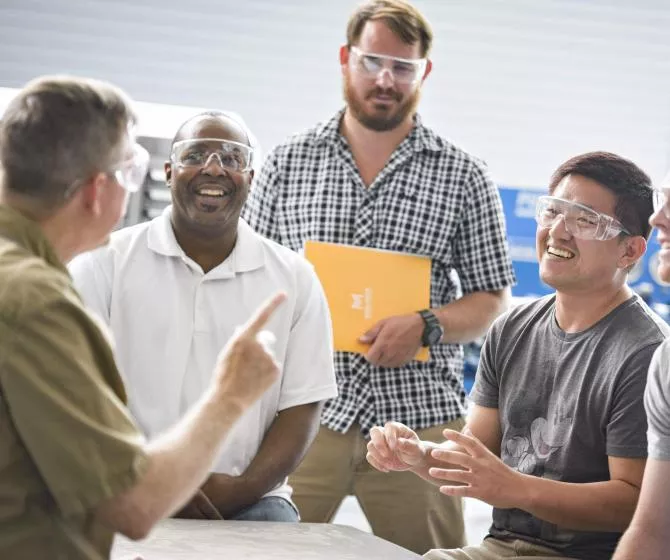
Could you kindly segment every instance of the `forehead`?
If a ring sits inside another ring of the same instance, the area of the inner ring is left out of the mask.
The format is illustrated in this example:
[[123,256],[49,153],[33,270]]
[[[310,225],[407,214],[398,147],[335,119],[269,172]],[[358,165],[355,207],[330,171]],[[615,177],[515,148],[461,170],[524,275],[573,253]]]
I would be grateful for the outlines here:
[[617,199],[614,193],[599,183],[581,175],[576,175],[572,174],[563,178],[556,187],[552,195],[563,199],[582,204],[607,215],[614,216]]
[[218,138],[237,142],[247,145],[248,141],[247,135],[240,125],[231,119],[223,117],[203,117],[192,121],[186,124],[179,133],[177,140],[182,140],[194,138]]
[[419,58],[421,48],[419,40],[413,44],[408,44],[404,42],[395,34],[391,30],[382,20],[367,21],[363,28],[357,45],[362,51],[408,59]]

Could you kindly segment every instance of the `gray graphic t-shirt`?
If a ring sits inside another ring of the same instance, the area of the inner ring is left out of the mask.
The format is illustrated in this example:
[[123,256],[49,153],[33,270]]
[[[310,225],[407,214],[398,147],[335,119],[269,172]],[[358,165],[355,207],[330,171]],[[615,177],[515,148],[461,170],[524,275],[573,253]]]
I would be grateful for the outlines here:
[[[609,480],[608,456],[631,458],[646,458],[646,419],[643,404],[643,397],[649,363],[656,348],[670,332],[669,327],[636,296],[630,298],[589,329],[578,333],[567,333],[561,330],[555,319],[554,296],[548,296],[531,303],[514,308],[494,322],[485,342],[471,398],[477,405],[499,409],[502,432],[501,457],[506,464],[526,474],[564,482],[585,483]],[[490,535],[500,538],[519,538],[553,548],[566,556],[588,560],[609,559],[614,552],[620,533],[574,531],[543,521],[522,510],[494,508]]]

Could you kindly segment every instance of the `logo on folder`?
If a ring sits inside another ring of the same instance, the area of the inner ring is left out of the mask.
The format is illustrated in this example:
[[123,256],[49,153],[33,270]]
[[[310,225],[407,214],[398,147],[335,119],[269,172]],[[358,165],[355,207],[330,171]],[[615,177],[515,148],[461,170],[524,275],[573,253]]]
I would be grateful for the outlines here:
[[356,310],[363,311],[363,315],[365,319],[372,319],[373,314],[372,301],[372,288],[365,288],[364,293],[356,294],[351,294],[352,300],[352,309]]
[[[380,320],[392,316],[410,313],[430,307],[430,282],[431,260],[427,257],[378,249],[312,241],[307,241],[305,245],[305,256],[313,265],[326,294],[333,324],[335,350],[362,353],[367,352],[369,346],[358,341],[359,337]],[[421,348],[415,359],[425,361],[429,358],[428,348]]]

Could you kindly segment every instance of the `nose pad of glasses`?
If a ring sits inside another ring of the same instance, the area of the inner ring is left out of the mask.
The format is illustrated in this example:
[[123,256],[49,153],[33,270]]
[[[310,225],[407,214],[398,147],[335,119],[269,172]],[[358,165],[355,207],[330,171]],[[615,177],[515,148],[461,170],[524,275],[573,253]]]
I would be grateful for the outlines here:
[[395,79],[393,73],[390,68],[383,67],[378,73],[376,77],[376,83],[381,87],[389,87],[395,83]]
[[[572,237],[573,235],[568,226],[566,218],[563,214],[558,214],[554,219],[553,223],[549,227],[549,232],[553,234],[563,235],[567,235]],[[559,224],[563,225],[559,229]]]
[[202,168],[203,172],[211,169],[213,164],[211,163],[214,161],[216,162],[216,166],[222,171],[227,172],[227,170],[223,163],[221,156],[218,153],[214,152],[209,155]]

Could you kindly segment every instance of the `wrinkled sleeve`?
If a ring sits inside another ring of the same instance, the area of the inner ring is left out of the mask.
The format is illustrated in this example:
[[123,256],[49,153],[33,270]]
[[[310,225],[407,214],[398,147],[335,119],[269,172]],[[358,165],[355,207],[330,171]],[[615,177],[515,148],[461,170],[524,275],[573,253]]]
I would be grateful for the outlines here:
[[496,369],[495,349],[501,334],[502,317],[499,317],[489,330],[485,339],[481,352],[474,384],[469,398],[476,404],[483,407],[492,408],[499,408],[500,383],[498,373]]
[[321,285],[313,269],[309,263],[302,261],[297,269],[299,273],[297,291],[298,299],[293,319],[285,361],[279,408],[281,410],[291,407],[332,398],[337,395],[333,357],[333,340],[331,320],[326,298]]
[[82,513],[93,508],[104,499],[114,496],[132,486],[146,467],[143,439],[123,404],[125,393],[108,343],[101,331],[77,300],[63,297],[42,307],[40,311],[2,328],[2,360],[0,368],[0,383],[14,427],[59,507],[66,514]]
[[606,427],[606,451],[608,456],[631,458],[643,458],[647,456],[647,421],[644,409],[644,394],[650,362],[658,344],[653,344],[643,348],[635,353],[622,367],[621,373],[616,383]]

